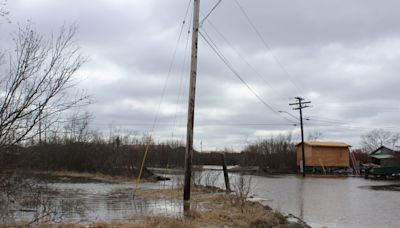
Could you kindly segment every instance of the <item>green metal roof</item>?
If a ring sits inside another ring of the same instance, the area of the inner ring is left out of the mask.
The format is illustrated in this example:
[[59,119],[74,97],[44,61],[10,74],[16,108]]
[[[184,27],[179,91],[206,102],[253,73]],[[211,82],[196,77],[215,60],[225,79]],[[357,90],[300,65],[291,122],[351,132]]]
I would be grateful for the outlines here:
[[377,159],[382,159],[393,158],[393,156],[389,154],[374,154],[370,156]]

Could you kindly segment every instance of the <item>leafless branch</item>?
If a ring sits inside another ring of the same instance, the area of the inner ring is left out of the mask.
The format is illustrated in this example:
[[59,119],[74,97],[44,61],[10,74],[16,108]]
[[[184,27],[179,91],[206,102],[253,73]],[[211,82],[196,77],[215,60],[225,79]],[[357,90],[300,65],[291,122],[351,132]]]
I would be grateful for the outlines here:
[[75,25],[68,28],[62,26],[57,36],[47,41],[28,24],[26,27],[20,29],[13,37],[15,44],[15,55],[10,61],[9,68],[5,74],[0,76],[0,147],[5,147],[16,144],[34,135],[34,130],[41,121],[49,119],[62,112],[78,106],[84,105],[89,103],[88,95],[80,94],[78,97],[70,98],[67,95],[74,84],[72,83],[75,72],[81,67],[85,60],[79,52],[79,47],[75,44],[74,39],[77,29]]

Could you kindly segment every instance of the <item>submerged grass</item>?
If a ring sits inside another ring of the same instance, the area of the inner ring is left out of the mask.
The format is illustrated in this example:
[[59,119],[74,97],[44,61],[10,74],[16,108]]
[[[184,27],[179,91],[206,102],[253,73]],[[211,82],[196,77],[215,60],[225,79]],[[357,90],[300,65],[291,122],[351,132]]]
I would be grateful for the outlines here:
[[[135,227],[139,228],[152,227],[158,228],[171,227],[175,228],[198,227],[306,227],[299,223],[289,223],[287,219],[281,214],[273,210],[267,206],[263,206],[261,203],[238,199],[238,196],[233,194],[227,194],[222,190],[214,187],[194,186],[192,189],[191,204],[193,209],[183,216],[153,216],[145,217],[140,220],[121,222],[95,222],[89,225],[81,224],[34,224],[41,227],[69,227],[73,228],[78,227],[94,227],[98,228],[107,227]],[[148,199],[166,199],[181,200],[183,189],[181,186],[176,188],[152,189],[137,189],[136,194]],[[66,172],[51,172],[51,175],[57,178],[87,178],[105,181],[125,181],[125,178],[120,179],[115,177],[101,174]],[[24,228],[24,225],[19,226]]]
[[[57,224],[57,227],[73,228],[80,227],[90,227],[97,228],[116,227],[123,228],[127,227],[140,228],[147,228],[151,227],[158,228],[167,228],[171,227],[175,228],[220,227],[247,227],[262,228],[266,227],[270,228],[274,227],[281,228],[287,227],[291,228],[304,227],[308,227],[298,223],[289,223],[283,215],[257,202],[247,201],[243,204],[238,202],[235,195],[228,194],[217,191],[211,191],[210,188],[200,187],[195,187],[192,192],[192,197],[191,204],[201,204],[200,209],[193,209],[186,213],[185,216],[149,216],[133,222],[112,222],[110,223],[98,221],[89,225],[79,224]],[[146,198],[151,198],[156,199],[167,198],[180,199],[182,195],[182,187],[175,189],[157,189],[139,190],[137,193]],[[54,227],[54,224],[40,224],[40,227]]]
[[[185,216],[179,217],[157,216],[146,217],[142,221],[132,224],[100,223],[92,224],[93,227],[134,227],[143,228],[152,227],[161,228],[172,227],[176,228],[197,227],[304,227],[300,224],[292,223],[288,223],[287,219],[281,214],[272,210],[272,209],[257,202],[245,201],[244,204],[238,202],[234,195],[222,193],[218,191],[210,192],[209,188],[193,188],[191,204],[201,204],[201,209],[190,210]],[[176,189],[141,190],[139,193],[145,197],[158,198],[172,198],[179,199],[182,195],[182,188]]]

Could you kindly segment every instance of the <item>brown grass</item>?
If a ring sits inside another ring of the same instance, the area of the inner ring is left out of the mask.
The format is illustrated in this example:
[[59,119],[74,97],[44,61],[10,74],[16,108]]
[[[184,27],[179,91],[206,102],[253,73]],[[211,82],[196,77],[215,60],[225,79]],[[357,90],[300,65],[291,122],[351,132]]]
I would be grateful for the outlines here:
[[[196,227],[294,227],[288,224],[284,216],[257,202],[246,201],[243,205],[237,203],[235,196],[217,192],[210,193],[209,189],[199,188],[193,188],[191,203],[201,205],[200,210],[192,210],[184,217],[171,217],[157,216],[145,218],[144,221],[137,224],[130,224],[134,227],[154,227],[158,228],[171,227],[177,228]],[[159,189],[157,190],[141,190],[139,193],[146,197],[157,198],[174,198],[179,199],[182,195],[182,189]],[[123,225],[117,226],[109,224],[116,227],[123,227]]]

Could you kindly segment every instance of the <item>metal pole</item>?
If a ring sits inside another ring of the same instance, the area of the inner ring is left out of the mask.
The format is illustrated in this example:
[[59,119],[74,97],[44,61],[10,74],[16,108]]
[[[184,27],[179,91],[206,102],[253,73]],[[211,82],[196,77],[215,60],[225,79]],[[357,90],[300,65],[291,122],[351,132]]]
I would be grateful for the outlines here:
[[186,140],[185,163],[184,190],[183,196],[184,202],[184,212],[190,209],[191,178],[192,166],[193,140],[194,113],[195,103],[196,78],[197,70],[197,53],[198,41],[199,19],[199,14],[200,0],[194,0],[193,28],[192,35],[192,46],[191,61],[190,82],[189,95],[188,108],[187,131]]

